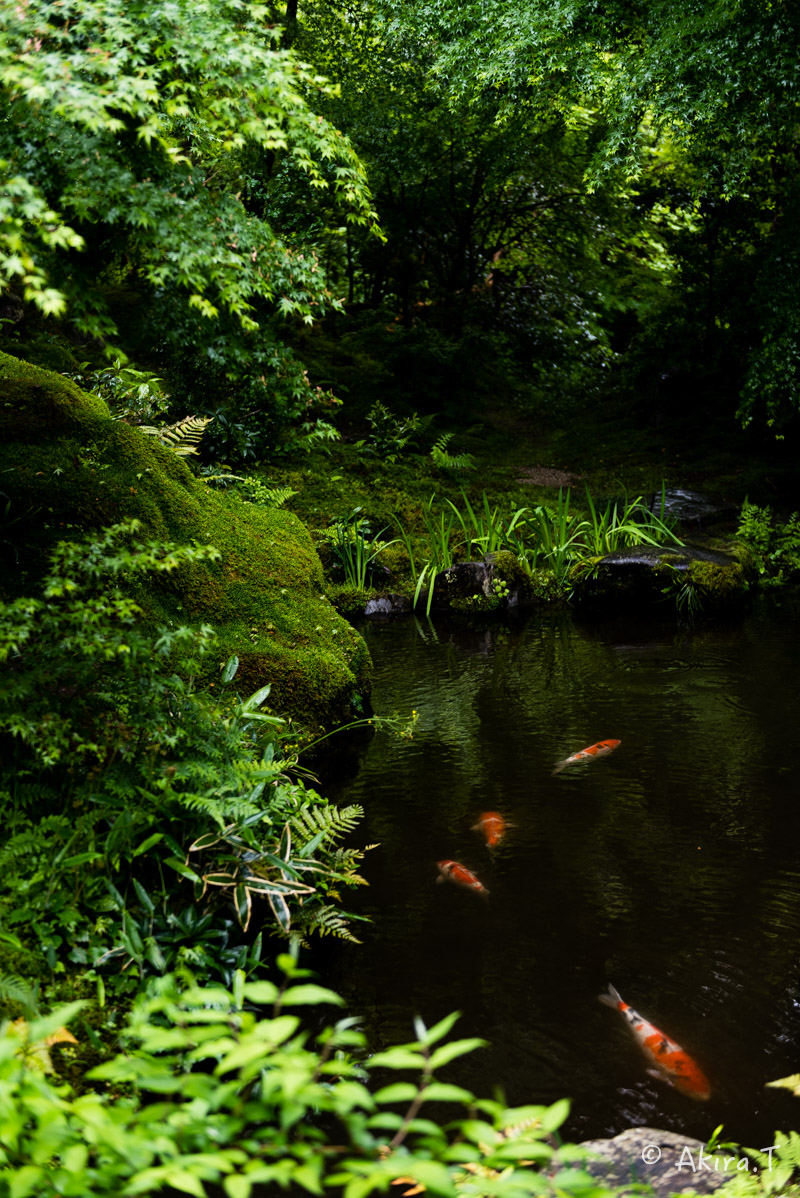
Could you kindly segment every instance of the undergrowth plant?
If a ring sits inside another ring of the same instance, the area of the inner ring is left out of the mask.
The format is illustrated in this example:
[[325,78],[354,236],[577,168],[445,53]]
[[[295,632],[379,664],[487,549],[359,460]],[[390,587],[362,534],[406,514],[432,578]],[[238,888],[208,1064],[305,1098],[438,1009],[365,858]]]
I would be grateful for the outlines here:
[[195,685],[201,662],[216,644],[211,628],[152,628],[146,621],[130,589],[186,563],[217,555],[211,547],[181,547],[142,540],[136,521],[127,521],[81,543],[61,543],[56,549],[39,598],[24,598],[0,606],[0,814],[6,833],[0,852],[0,927],[41,958],[51,974],[88,969],[119,993],[135,990],[138,978],[189,963],[199,977],[228,979],[251,958],[243,929],[256,902],[260,924],[280,936],[306,941],[315,931],[351,936],[340,892],[361,882],[356,869],[362,853],[338,843],[360,817],[360,808],[341,813],[291,773],[296,763],[283,720],[263,710],[270,686],[243,698],[234,693],[237,658],[227,661],[215,696]]
[[82,363],[79,371],[65,374],[84,390],[101,398],[107,403],[114,419],[122,420],[135,425],[151,425],[157,418],[165,415],[169,406],[169,395],[163,387],[164,380],[151,371],[139,370],[117,358],[111,363],[98,370],[91,370],[89,361]]
[[247,476],[239,478],[234,476],[235,481],[240,482],[239,492],[245,501],[269,507],[280,508],[299,492],[290,487],[270,487],[256,476]]
[[88,1080],[106,1089],[74,1095],[68,1086],[49,1081],[31,1051],[76,1018],[79,1002],[20,1027],[6,1022],[0,1030],[0,1194],[17,1198],[105,1198],[110,1194],[147,1194],[167,1189],[206,1198],[221,1192],[231,1198],[288,1190],[319,1195],[332,1188],[346,1198],[366,1198],[394,1186],[446,1198],[604,1198],[612,1194],[581,1169],[587,1150],[553,1141],[568,1112],[568,1102],[510,1108],[497,1099],[482,1099],[446,1078],[453,1063],[485,1043],[477,1038],[449,1039],[458,1014],[449,1015],[430,1028],[417,1018],[412,1041],[370,1055],[357,1018],[343,1013],[311,1028],[305,1012],[343,1006],[340,996],[313,982],[286,953],[277,959],[283,982],[250,981],[238,970],[229,988],[198,986],[187,972],[154,980],[137,1001],[123,1035],[124,1052],[91,1070]]
[[379,540],[385,528],[374,534],[360,507],[356,507],[346,516],[333,522],[328,528],[320,531],[320,536],[331,548],[334,558],[348,585],[362,590],[366,588],[377,567],[376,563],[380,553],[396,542]]
[[367,413],[367,419],[372,429],[367,439],[356,442],[355,448],[362,453],[366,452],[379,457],[385,463],[394,464],[403,452],[416,446],[420,437],[427,429],[432,421],[432,416],[421,416],[414,411],[411,416],[400,417],[380,401],[376,401]]
[[662,517],[657,516],[643,501],[641,495],[630,501],[626,496],[621,500],[608,501],[603,509],[597,507],[587,487],[586,498],[590,517],[581,523],[579,541],[584,552],[591,556],[603,556],[621,548],[644,544],[656,546],[669,542],[679,545],[684,544],[676,535],[672,526],[663,519],[664,504],[662,487]]
[[434,466],[448,473],[458,474],[474,469],[476,465],[474,456],[468,453],[456,454],[451,454],[447,448],[454,435],[451,431],[441,435],[432,446],[430,454]]
[[800,513],[794,512],[785,521],[777,520],[769,506],[762,507],[745,500],[740,515],[736,537],[747,546],[751,554],[763,585],[777,586],[800,573]]
[[440,507],[435,493],[421,509],[422,535],[415,539],[396,516],[392,517],[408,555],[412,576],[416,578],[414,606],[426,591],[428,614],[431,607],[436,575],[460,560],[473,560],[503,551],[511,552],[531,579],[545,569],[552,576],[558,595],[568,591],[570,571],[576,566],[624,547],[641,544],[681,543],[668,521],[657,515],[638,497],[632,500],[610,501],[601,509],[587,490],[588,517],[571,512],[571,490],[559,489],[556,503],[519,508],[504,515],[498,505],[492,505],[484,491],[481,504],[473,504],[462,489],[460,505],[447,498]]

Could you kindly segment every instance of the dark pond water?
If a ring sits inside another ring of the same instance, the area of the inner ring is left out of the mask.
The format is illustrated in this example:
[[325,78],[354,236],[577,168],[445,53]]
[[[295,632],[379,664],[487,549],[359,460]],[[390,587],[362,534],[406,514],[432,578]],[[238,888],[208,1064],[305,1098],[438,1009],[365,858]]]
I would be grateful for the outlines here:
[[[752,1147],[768,1146],[775,1129],[798,1126],[800,1101],[763,1083],[800,1070],[800,624],[780,610],[733,625],[687,632],[670,625],[578,624],[568,615],[521,617],[508,625],[429,622],[413,618],[363,627],[375,664],[374,708],[381,715],[418,709],[420,722],[410,743],[379,732],[361,752],[355,777],[325,787],[332,800],[361,803],[367,812],[357,840],[380,843],[364,861],[369,883],[349,905],[368,917],[361,946],[328,946],[324,977],[361,1013],[376,1045],[411,1040],[414,1014],[431,1023],[454,1008],[464,1012],[455,1034],[483,1036],[491,1046],[450,1065],[443,1076],[487,1097],[499,1086],[510,1104],[573,1099],[567,1136],[577,1140],[645,1124],[705,1138],[722,1122],[727,1136]],[[645,1016],[691,1053],[712,1082],[712,1100],[700,1104],[653,1079],[621,1016],[596,1001],[609,982]],[[449,884],[436,885],[436,860],[453,857],[476,872],[492,894],[487,900]],[[604,759],[551,776],[556,760],[607,737],[621,739],[619,749]],[[484,810],[496,810],[515,825],[493,857],[472,827]]]

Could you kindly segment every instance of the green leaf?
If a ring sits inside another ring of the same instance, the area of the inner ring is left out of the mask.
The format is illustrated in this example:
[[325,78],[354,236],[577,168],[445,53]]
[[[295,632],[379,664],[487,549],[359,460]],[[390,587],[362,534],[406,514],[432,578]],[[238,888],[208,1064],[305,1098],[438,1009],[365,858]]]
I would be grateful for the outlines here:
[[242,1008],[244,1000],[244,994],[246,977],[245,972],[241,969],[236,969],[234,973],[232,981],[232,992],[234,1004],[238,1009]]
[[73,868],[83,864],[103,859],[103,854],[96,852],[84,852],[65,859],[59,864],[64,868]]
[[547,1132],[555,1132],[565,1121],[569,1117],[570,1103],[568,1099],[561,1099],[547,1108],[542,1117],[542,1127]]
[[150,916],[155,912],[155,905],[145,889],[138,879],[134,878],[133,885],[139,899],[145,909]]
[[221,673],[221,680],[224,685],[230,682],[237,672],[239,664],[239,659],[237,655],[233,654],[227,661],[224,666]]
[[424,1034],[419,1036],[420,1041],[429,1047],[448,1034],[461,1015],[461,1012],[453,1012],[442,1019],[431,1028],[424,1031]]
[[370,1057],[366,1063],[370,1067],[385,1067],[391,1069],[412,1069],[420,1071],[424,1070],[427,1063],[425,1056],[401,1047],[396,1047],[377,1053]]
[[246,931],[248,927],[252,910],[252,900],[250,892],[246,886],[239,884],[234,887],[234,904],[239,922],[243,930]]
[[200,885],[203,885],[203,879],[182,860],[176,857],[165,858],[164,864],[169,866],[182,876]]
[[517,1140],[510,1140],[494,1145],[488,1158],[487,1163],[497,1162],[501,1167],[509,1161],[522,1160],[532,1160],[539,1164],[550,1160],[553,1155],[553,1150],[548,1144],[541,1141],[532,1141],[521,1138]]
[[781,1088],[785,1088],[791,1091],[794,1095],[800,1096],[800,1073],[788,1076],[764,1084],[768,1087]]
[[244,997],[249,1001],[254,1003],[267,1005],[274,1004],[278,997],[278,988],[272,983],[267,981],[247,982],[244,987]]
[[458,1086],[439,1082],[433,1082],[425,1088],[423,1095],[425,1101],[435,1101],[469,1103],[474,1099],[472,1093]]
[[396,1176],[410,1176],[423,1185],[431,1193],[441,1195],[445,1198],[455,1198],[458,1192],[451,1176],[447,1168],[438,1162],[421,1160],[417,1158],[396,1163],[391,1172]]
[[152,847],[163,839],[163,833],[154,833],[143,841],[133,852],[134,857],[138,856],[146,852]]
[[290,1006],[326,1003],[340,1006],[344,1005],[344,1000],[333,991],[311,983],[307,983],[290,987],[284,992],[283,1003]]
[[380,1089],[373,1096],[376,1103],[410,1102],[417,1096],[418,1088],[411,1083],[394,1083]]
[[23,1165],[15,1171],[8,1182],[8,1190],[9,1198],[27,1198],[39,1189],[44,1172],[40,1166],[28,1165]]
[[271,690],[271,684],[267,684],[266,686],[262,687],[255,692],[246,700],[241,704],[241,713],[246,714],[253,713],[267,698]]
[[476,1038],[472,1038],[455,1041],[451,1041],[435,1050],[432,1054],[430,1060],[430,1067],[433,1072],[458,1057],[469,1053],[487,1045],[487,1041]]

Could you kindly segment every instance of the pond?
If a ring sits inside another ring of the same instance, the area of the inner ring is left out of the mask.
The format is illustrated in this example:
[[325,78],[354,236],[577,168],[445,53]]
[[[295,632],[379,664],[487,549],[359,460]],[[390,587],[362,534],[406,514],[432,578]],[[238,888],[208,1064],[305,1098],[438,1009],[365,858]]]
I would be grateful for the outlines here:
[[[361,946],[326,942],[325,979],[361,1014],[376,1047],[412,1039],[414,1014],[431,1024],[453,1009],[463,1012],[453,1035],[484,1037],[490,1046],[449,1065],[442,1076],[488,1098],[500,1086],[509,1105],[572,1098],[567,1138],[586,1139],[641,1124],[705,1138],[722,1122],[726,1137],[755,1148],[771,1145],[774,1130],[799,1126],[800,1100],[764,1084],[800,1070],[800,793],[798,785],[800,625],[780,609],[728,625],[680,630],[673,622],[578,624],[569,613],[527,614],[505,623],[405,619],[362,626],[375,664],[374,709],[381,714],[420,712],[411,742],[379,731],[360,753],[357,770],[324,788],[332,801],[364,805],[357,841],[378,844],[364,859],[365,887],[345,904],[372,921],[359,926]],[[610,982],[633,1007],[688,1051],[711,1081],[712,1097],[702,1104],[653,1078],[621,1015],[597,1001]],[[475,872],[490,892],[488,898],[437,880],[440,859],[455,859]],[[622,742],[610,756],[552,774],[556,761],[608,737]],[[514,825],[491,855],[474,824],[489,809]]]

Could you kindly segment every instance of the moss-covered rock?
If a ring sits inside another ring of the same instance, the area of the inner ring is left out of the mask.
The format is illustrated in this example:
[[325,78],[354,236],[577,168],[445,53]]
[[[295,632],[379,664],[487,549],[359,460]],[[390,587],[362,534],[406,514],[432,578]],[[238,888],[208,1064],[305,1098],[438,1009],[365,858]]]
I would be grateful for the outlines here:
[[161,580],[144,597],[149,616],[164,623],[210,623],[218,630],[221,661],[234,652],[240,657],[238,683],[242,693],[270,682],[272,708],[305,720],[324,723],[347,715],[352,697],[369,693],[371,663],[363,640],[323,595],[323,569],[306,528],[290,512],[244,503],[236,497],[212,491],[192,474],[186,463],[152,437],[111,418],[105,404],[60,376],[0,353],[0,488],[9,504],[5,528],[0,527],[0,550],[5,564],[0,589],[6,598],[31,591],[55,542],[132,517],[141,521],[146,535],[176,542],[214,545],[221,553],[220,561],[195,563]]
[[574,604],[582,609],[602,611],[630,606],[650,607],[655,602],[669,602],[708,614],[733,610],[740,606],[748,591],[748,574],[738,556],[696,546],[660,547],[646,545],[617,551],[574,567],[570,575]]

